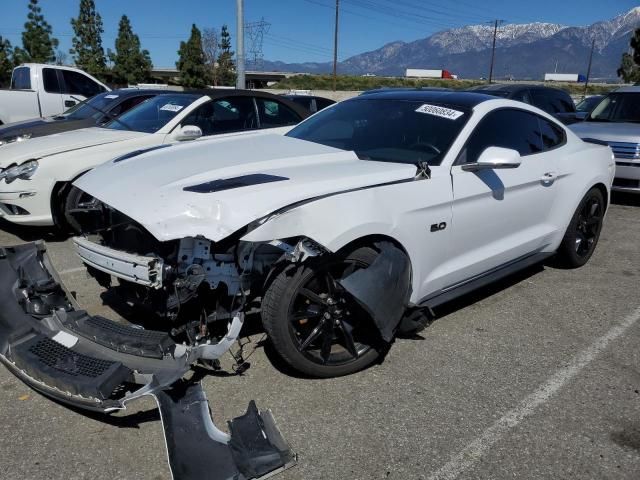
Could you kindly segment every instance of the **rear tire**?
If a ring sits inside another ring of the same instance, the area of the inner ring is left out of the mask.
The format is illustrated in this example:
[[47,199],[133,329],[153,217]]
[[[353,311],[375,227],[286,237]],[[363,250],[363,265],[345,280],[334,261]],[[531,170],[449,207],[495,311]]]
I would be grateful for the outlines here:
[[577,268],[586,264],[595,250],[601,232],[605,210],[604,198],[600,190],[595,187],[588,191],[578,206],[573,216],[557,253],[557,259],[560,265],[569,268]]
[[306,375],[319,378],[327,378],[347,375],[368,367],[381,356],[384,345],[370,316],[334,282],[355,269],[367,267],[374,261],[378,253],[373,248],[363,247],[343,256],[334,256],[328,259],[311,260],[302,265],[291,265],[278,274],[267,290],[262,301],[262,318],[264,327],[277,353],[290,367]]

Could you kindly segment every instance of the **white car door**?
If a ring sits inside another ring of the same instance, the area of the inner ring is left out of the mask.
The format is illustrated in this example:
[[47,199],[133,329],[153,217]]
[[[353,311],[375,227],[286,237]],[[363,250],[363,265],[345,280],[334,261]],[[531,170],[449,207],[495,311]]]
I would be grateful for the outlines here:
[[42,72],[41,87],[39,90],[39,99],[41,111],[41,115],[44,117],[60,114],[67,109],[63,107],[63,103],[61,84],[57,69],[50,67],[43,67]]
[[[512,108],[503,108],[488,113],[473,131],[451,170],[453,189],[452,228],[450,273],[445,283],[454,285],[537,252],[549,244],[557,228],[551,221],[551,213],[557,194],[558,149],[562,146],[565,140],[564,130],[534,113]],[[468,171],[462,169],[461,164],[475,162],[483,151],[491,145],[516,150],[521,154],[521,163],[517,168]]]
[[66,110],[74,106],[81,101],[103,92],[105,88],[97,83],[89,77],[79,72],[68,70],[61,70],[65,86],[65,91],[62,96],[63,104],[63,109]]

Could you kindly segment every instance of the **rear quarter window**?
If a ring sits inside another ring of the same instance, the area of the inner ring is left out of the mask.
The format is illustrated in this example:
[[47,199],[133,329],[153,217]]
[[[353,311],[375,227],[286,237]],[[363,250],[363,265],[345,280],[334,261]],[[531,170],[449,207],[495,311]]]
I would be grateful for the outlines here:
[[30,71],[29,67],[21,67],[14,69],[11,82],[11,89],[18,90],[29,90],[32,88],[31,84]]

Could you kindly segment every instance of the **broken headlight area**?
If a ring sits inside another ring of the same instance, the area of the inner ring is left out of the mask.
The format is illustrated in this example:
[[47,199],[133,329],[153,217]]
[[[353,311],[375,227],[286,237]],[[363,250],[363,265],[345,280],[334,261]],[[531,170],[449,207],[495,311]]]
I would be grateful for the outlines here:
[[78,253],[90,273],[104,287],[113,291],[117,299],[149,313],[148,323],[144,327],[161,328],[169,332],[174,341],[192,346],[218,341],[225,335],[227,324],[238,311],[248,314],[258,312],[265,283],[279,262],[300,262],[326,252],[322,247],[307,239],[278,240],[265,243],[244,242],[240,240],[245,231],[241,231],[217,243],[201,238],[190,237],[172,241],[159,242],[143,226],[115,210],[99,202],[92,202],[90,208],[75,216],[87,236],[73,239]]
[[192,364],[202,359],[216,360],[228,350],[236,340],[244,320],[244,314],[237,311],[227,325],[226,334],[217,342],[210,341],[196,346],[177,344],[167,332],[137,328],[83,312],[64,287],[51,265],[42,242],[0,249],[0,361],[14,374],[34,389],[61,402],[85,409],[103,412],[123,411],[129,402],[144,396],[153,396],[158,404],[167,441],[169,461],[174,479],[187,480],[202,478],[201,473],[207,471],[207,478],[219,479],[256,478],[279,471],[295,463],[295,457],[280,434],[269,412],[260,412],[252,402],[246,414],[229,423],[230,435],[220,431],[213,424],[201,384],[193,379],[187,379]]

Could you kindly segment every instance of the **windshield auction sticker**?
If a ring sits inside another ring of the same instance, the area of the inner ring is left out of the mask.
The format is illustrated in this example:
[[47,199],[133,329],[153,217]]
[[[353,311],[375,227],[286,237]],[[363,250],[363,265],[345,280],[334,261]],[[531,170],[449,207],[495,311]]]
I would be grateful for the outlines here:
[[463,112],[443,107],[428,104],[424,104],[415,110],[415,112],[432,115],[453,120],[457,119],[465,113]]
[[159,109],[163,111],[178,112],[183,109],[183,106],[179,105],[170,104],[166,104]]

